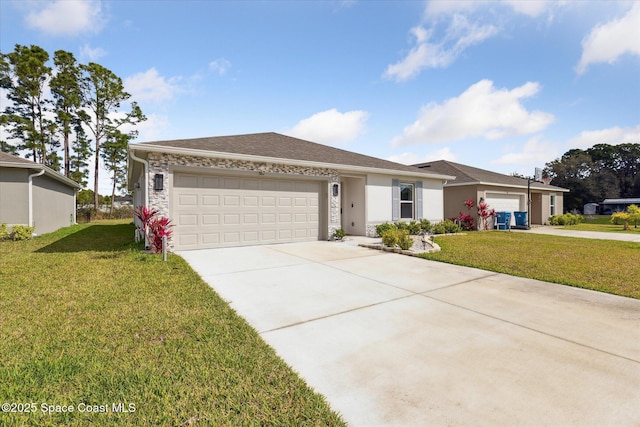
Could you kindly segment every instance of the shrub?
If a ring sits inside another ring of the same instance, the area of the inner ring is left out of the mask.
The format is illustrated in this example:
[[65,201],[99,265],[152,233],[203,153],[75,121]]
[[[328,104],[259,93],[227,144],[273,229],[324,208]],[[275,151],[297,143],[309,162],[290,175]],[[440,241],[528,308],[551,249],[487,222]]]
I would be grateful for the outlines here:
[[2,223],[1,225],[0,223],[0,240],[4,240],[9,239],[11,234],[10,231],[9,231],[6,223]]
[[398,230],[397,233],[398,233],[397,244],[402,250],[409,250],[413,245],[413,239],[407,230]]
[[151,242],[154,252],[158,253],[162,253],[162,243],[163,237],[166,237],[168,243],[171,239],[173,230],[171,230],[172,225],[171,220],[165,217],[161,217],[159,218],[155,218],[151,221],[149,225],[149,229],[151,237]]
[[409,230],[391,229],[384,232],[381,237],[383,242],[386,246],[394,248],[394,247],[399,246],[402,250],[407,250],[411,248],[413,244],[413,240],[408,231]]
[[346,235],[346,233],[344,229],[341,228],[334,231],[333,236],[335,240],[342,240]]
[[382,241],[385,246],[392,247],[392,248],[396,246],[398,237],[397,234],[398,230],[396,229],[389,229],[387,230],[382,232],[381,237],[382,237]]
[[419,235],[421,230],[421,226],[419,222],[413,220],[408,223],[408,230],[410,235]]
[[549,221],[550,225],[558,226],[571,225],[576,225],[582,223],[584,220],[584,216],[570,213],[567,213],[563,215],[556,215],[549,217],[548,221]]
[[462,231],[459,225],[448,219],[438,223],[438,224],[434,225],[432,230],[433,234],[442,234],[457,233]]
[[396,229],[395,225],[391,223],[385,222],[385,223],[377,225],[376,228],[376,233],[377,235],[382,237],[383,233],[387,231]]
[[429,220],[427,219],[421,219],[420,222],[420,227],[423,232],[427,233],[430,231],[431,231],[432,226]]
[[462,229],[467,231],[471,231],[476,229],[475,221],[472,215],[463,213],[464,212],[460,212],[458,217],[453,220],[458,223]]
[[409,227],[408,223],[400,221],[398,222],[396,222],[395,225],[398,230],[407,230],[408,232]]
[[12,227],[12,239],[15,241],[27,240],[31,238],[34,230],[34,227],[20,225],[16,225]]

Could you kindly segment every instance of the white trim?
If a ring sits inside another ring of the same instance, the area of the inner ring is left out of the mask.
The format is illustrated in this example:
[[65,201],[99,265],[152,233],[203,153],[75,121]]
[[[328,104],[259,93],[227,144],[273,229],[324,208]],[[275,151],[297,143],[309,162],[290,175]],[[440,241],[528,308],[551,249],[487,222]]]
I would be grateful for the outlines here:
[[149,164],[147,160],[141,158],[136,156],[130,147],[129,152],[130,157],[135,161],[137,161],[143,164],[144,184],[144,206],[148,207],[148,192],[149,194],[148,176]]
[[[496,183],[480,181],[473,181],[475,182],[454,183],[445,183],[444,187],[456,187],[474,185],[482,185],[500,187],[514,188],[523,189],[527,189],[527,185],[517,185]],[[561,192],[569,192],[571,190],[560,187],[555,187],[547,185],[546,187],[531,186],[531,191]]]
[[52,178],[70,186],[78,189],[82,189],[82,186],[76,182],[46,166],[38,163],[28,164],[29,163],[7,162],[0,162],[0,167],[20,168],[25,169],[31,169],[45,171],[42,173],[45,173]]
[[444,180],[453,180],[456,176],[436,174],[432,174],[419,171],[414,172],[410,171],[378,168],[329,163],[262,156],[233,153],[171,147],[161,146],[157,146],[150,144],[138,144],[130,146],[130,151],[135,150],[150,152],[157,152],[170,154],[187,155],[202,157],[216,157],[226,159],[256,162],[263,162],[301,166],[308,167],[316,167],[326,169],[336,169],[339,173],[348,172],[373,173],[398,176],[429,178]]

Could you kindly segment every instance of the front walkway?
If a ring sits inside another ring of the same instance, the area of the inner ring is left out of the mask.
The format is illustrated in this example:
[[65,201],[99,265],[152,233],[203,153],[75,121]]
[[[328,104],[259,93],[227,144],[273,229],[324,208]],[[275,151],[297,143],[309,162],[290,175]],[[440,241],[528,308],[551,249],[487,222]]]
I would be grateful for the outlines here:
[[634,242],[640,242],[640,234],[626,233],[603,232],[568,230],[564,229],[560,226],[535,226],[528,230],[511,230],[514,232],[519,232],[541,234],[581,238],[607,240],[612,240]]
[[593,425],[638,426],[640,411],[640,300],[362,248],[353,243],[317,242],[179,252],[213,289],[256,329],[278,354],[336,409],[351,426],[430,426],[451,425],[496,426],[578,426]]

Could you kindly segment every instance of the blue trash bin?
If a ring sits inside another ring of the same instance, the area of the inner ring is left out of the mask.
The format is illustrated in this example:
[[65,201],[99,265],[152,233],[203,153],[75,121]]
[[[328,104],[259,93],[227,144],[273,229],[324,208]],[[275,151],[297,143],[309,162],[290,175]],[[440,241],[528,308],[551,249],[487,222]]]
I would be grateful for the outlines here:
[[496,218],[495,222],[496,224],[496,228],[499,230],[507,230],[510,228],[511,212],[507,211],[501,211],[496,213]]
[[526,226],[527,224],[527,212],[525,211],[523,212],[514,212],[516,226]]

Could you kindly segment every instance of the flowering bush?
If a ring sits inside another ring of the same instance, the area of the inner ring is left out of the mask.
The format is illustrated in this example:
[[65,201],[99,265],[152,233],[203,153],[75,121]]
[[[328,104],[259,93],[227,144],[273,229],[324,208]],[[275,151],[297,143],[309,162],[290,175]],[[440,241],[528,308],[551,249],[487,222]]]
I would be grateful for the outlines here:
[[166,217],[162,217],[158,218],[154,218],[150,223],[149,228],[151,236],[151,242],[154,252],[158,253],[162,252],[162,243],[163,237],[167,237],[167,243],[171,239],[173,231],[171,228],[173,225],[170,219]]
[[486,202],[482,201],[478,204],[478,214],[480,221],[480,230],[488,230],[490,224],[489,220],[497,215],[495,209],[489,209],[489,205]]
[[145,206],[141,206],[134,210],[134,214],[142,223],[142,227],[138,227],[139,230],[151,244],[151,249],[156,253],[162,252],[162,238],[166,236],[168,241],[171,241],[172,233],[171,227],[174,227],[169,218],[163,217],[157,217],[159,212],[155,209],[150,209]]
[[[468,231],[475,230],[476,226],[475,221],[472,215],[468,213],[459,212],[458,217],[451,218],[451,220],[459,225],[463,230]],[[476,205],[470,198],[463,202],[468,211],[469,211]]]

